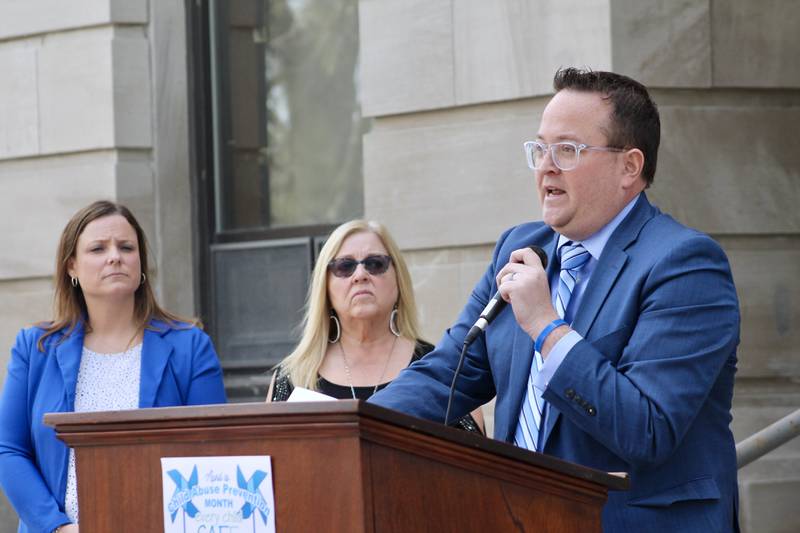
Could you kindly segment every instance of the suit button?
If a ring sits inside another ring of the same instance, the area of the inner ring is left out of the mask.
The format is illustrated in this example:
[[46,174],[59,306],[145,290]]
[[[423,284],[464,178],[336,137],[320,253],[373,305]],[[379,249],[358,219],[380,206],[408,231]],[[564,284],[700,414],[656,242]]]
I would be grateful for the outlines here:
[[589,404],[586,400],[582,399],[581,399],[579,403],[581,407],[586,408],[590,407],[589,406]]
[[589,416],[595,416],[596,414],[596,410],[594,406],[589,406],[586,411]]
[[575,391],[571,388],[569,388],[565,390],[565,396],[569,399],[573,399],[575,395]]

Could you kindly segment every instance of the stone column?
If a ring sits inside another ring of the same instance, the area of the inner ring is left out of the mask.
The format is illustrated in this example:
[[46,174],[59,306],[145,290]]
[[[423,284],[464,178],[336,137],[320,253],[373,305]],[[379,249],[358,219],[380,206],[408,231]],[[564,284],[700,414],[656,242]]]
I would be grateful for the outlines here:
[[[142,223],[149,238],[153,265],[158,274],[153,279],[162,304],[176,313],[194,314],[191,214],[187,121],[188,102],[184,3],[179,0],[74,0],[7,0],[0,3],[0,135],[0,302],[0,383],[4,380],[9,350],[19,329],[51,317],[52,286],[57,240],[71,214],[96,199],[112,199],[130,207]],[[0,532],[16,531],[16,519],[8,506],[0,506]]]

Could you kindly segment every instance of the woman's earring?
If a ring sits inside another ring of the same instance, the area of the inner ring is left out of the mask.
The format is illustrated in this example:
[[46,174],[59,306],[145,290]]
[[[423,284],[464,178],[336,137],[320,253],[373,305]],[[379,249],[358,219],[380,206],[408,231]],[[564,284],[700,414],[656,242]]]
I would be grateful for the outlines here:
[[141,281],[140,285],[144,285],[147,279],[145,274],[143,271],[141,274]]
[[71,277],[71,285],[75,288],[79,287],[78,286],[78,279],[75,277]]
[[390,314],[389,327],[391,332],[397,337],[401,336],[401,332],[400,332],[398,327],[397,322],[398,311],[396,305]]
[[[339,341],[341,337],[341,329],[339,320],[335,313],[331,312],[329,319],[330,321],[330,326],[328,342],[333,344]],[[334,324],[336,332],[335,337],[332,334]]]

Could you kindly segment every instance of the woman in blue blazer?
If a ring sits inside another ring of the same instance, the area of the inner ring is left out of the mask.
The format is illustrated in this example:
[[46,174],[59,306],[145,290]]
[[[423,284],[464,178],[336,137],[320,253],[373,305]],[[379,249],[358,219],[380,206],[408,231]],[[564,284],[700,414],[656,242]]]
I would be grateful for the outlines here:
[[68,222],[59,242],[55,279],[54,320],[20,331],[11,353],[8,373],[0,402],[0,483],[20,518],[19,532],[77,533],[78,511],[74,454],[43,422],[45,412],[87,411],[221,403],[226,401],[220,365],[210,339],[193,322],[169,313],[158,305],[148,279],[147,245],[143,230],[127,207],[101,200],[82,209]]

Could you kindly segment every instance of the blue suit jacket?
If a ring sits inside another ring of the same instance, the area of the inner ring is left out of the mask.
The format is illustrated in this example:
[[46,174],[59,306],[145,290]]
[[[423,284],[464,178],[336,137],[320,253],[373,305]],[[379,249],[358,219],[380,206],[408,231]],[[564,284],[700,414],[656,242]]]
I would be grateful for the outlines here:
[[[725,253],[710,237],[681,225],[652,206],[643,194],[608,241],[589,282],[571,327],[585,338],[573,347],[553,376],[543,396],[550,405],[545,424],[543,453],[604,471],[627,471],[631,477],[630,491],[610,493],[602,515],[604,531],[691,532],[731,531],[736,529],[737,493],[735,446],[729,427],[739,331],[738,301]],[[436,421],[442,421],[449,388],[464,336],[496,289],[494,276],[508,261],[511,251],[533,244],[543,247],[549,256],[548,275],[552,281],[558,274],[557,235],[542,223],[528,223],[509,229],[498,241],[490,267],[475,288],[456,324],[445,334],[434,351],[402,373],[391,385],[371,398],[375,403]],[[495,438],[512,442],[533,356],[533,340],[518,326],[511,310],[504,310],[468,351],[454,400],[453,416],[459,416],[496,396]]]
[[[74,410],[75,393],[83,345],[84,332],[81,326],[66,338],[63,331],[46,338],[44,354],[35,347],[43,332],[41,328],[33,327],[19,332],[12,351],[3,393],[0,399],[0,483],[20,517],[20,532],[50,532],[59,525],[69,522],[64,510],[69,448],[56,437],[53,429],[43,425],[43,414],[51,412],[69,412]],[[224,403],[226,399],[220,365],[209,337],[198,328],[176,329],[160,322],[153,322],[144,333],[141,361],[141,374],[139,408]]]

